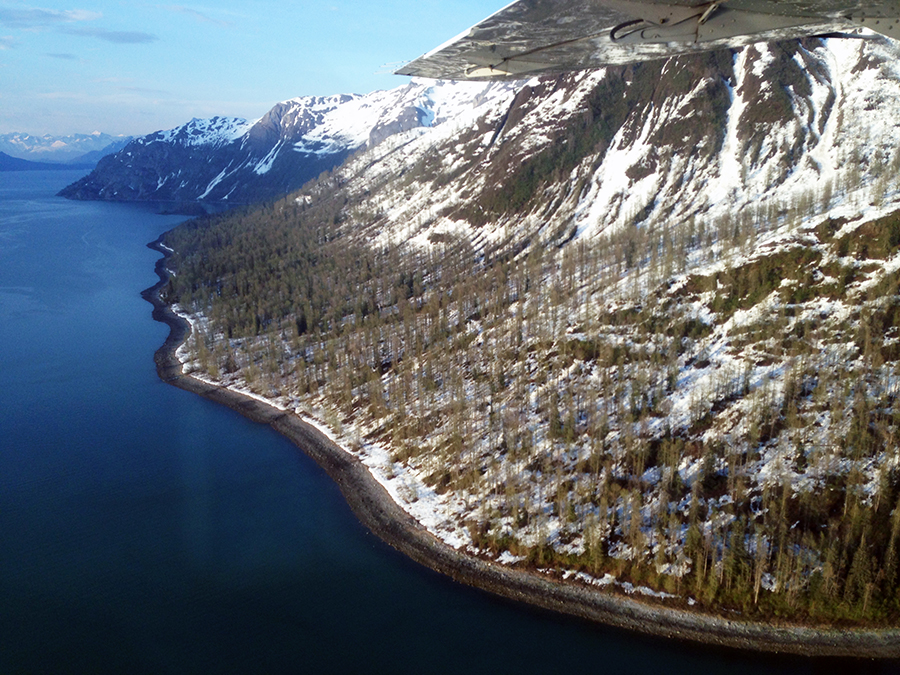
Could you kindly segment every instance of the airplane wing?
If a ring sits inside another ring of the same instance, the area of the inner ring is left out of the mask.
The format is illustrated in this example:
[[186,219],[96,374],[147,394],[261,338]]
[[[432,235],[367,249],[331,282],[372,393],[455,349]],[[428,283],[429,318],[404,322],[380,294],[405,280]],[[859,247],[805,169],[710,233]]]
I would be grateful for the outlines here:
[[900,0],[598,0],[517,0],[462,34],[398,70],[397,74],[440,79],[516,79],[535,74],[571,71],[662,58],[679,54],[741,46],[761,41],[771,41],[834,33],[863,27],[900,40]]

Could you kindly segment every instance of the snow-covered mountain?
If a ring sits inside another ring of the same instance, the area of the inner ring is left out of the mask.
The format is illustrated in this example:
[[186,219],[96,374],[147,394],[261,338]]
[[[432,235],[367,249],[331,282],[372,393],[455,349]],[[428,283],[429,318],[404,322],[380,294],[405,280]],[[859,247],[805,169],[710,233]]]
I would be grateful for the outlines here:
[[182,302],[196,329],[186,362],[195,372],[319,419],[370,468],[412,515],[449,544],[482,556],[590,584],[643,592],[676,604],[728,609],[729,615],[896,622],[900,614],[900,179],[900,49],[889,40],[814,40],[771,44],[549,78],[493,89],[481,107],[459,106],[451,122],[396,132],[271,208],[176,230],[166,237],[176,275],[166,293]]
[[413,129],[428,128],[456,117],[458,109],[487,104],[510,85],[460,84],[435,85],[431,83],[413,82],[395,89],[368,94],[294,98],[277,104],[264,117],[254,121],[230,118],[195,119],[182,126],[135,139],[119,153],[102,161],[93,173],[61,192],[64,196],[81,199],[247,203],[282,196],[337,165],[355,151],[376,145],[393,134]]
[[[713,222],[775,205],[781,214],[816,197],[839,203],[851,185],[873,186],[890,178],[900,136],[900,75],[895,43],[832,40],[752,46],[742,50],[594,71],[553,79],[535,79],[505,92],[493,107],[461,115],[457,127],[445,126],[416,137],[400,136],[340,169],[347,194],[367,194],[366,203],[384,216],[370,224],[383,237],[423,244],[436,232],[450,231],[473,238],[479,248],[534,237],[562,242],[611,234],[636,225],[673,227],[690,219]],[[395,177],[413,165],[423,170],[412,199],[397,199]]]
[[99,132],[88,134],[77,134],[65,136],[55,136],[51,135],[35,136],[24,133],[12,133],[0,135],[0,151],[12,157],[37,162],[62,163],[85,165],[94,164],[104,155],[116,152],[129,141],[131,137],[119,137]]

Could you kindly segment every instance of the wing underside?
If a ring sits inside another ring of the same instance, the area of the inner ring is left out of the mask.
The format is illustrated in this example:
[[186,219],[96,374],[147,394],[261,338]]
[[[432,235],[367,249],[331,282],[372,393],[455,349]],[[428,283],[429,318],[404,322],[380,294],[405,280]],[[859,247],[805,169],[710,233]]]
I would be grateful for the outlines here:
[[501,79],[635,62],[700,51],[851,30],[862,27],[900,39],[900,0],[885,0],[876,4],[835,0],[668,0],[517,0],[454,39],[398,70],[398,74],[443,79]]

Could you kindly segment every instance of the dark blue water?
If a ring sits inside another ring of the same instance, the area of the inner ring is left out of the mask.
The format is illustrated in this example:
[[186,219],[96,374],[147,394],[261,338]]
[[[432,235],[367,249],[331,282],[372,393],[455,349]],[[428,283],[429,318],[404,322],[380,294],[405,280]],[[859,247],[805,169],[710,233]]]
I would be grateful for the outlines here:
[[[207,401],[157,381],[152,356],[168,330],[153,321],[138,292],[156,282],[152,267],[157,256],[144,245],[179,221],[133,206],[67,202],[51,195],[79,175],[73,173],[0,173],[0,673],[695,673],[815,673],[849,664],[720,652],[645,639],[522,607],[452,583],[393,552],[359,525],[326,475],[280,436]],[[848,672],[892,672],[892,667],[855,662]]]

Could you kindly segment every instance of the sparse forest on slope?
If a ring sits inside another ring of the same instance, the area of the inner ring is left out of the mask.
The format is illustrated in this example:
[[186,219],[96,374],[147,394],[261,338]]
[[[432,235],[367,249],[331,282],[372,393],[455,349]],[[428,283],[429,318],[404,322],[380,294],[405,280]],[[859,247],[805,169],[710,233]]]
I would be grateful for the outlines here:
[[653,595],[660,601],[743,615],[886,625],[900,621],[900,391],[900,154],[895,143],[900,84],[891,45],[808,42],[709,54],[531,82],[488,110],[422,134],[396,135],[286,199],[254,210],[197,220],[167,234],[173,273],[165,296],[190,316],[195,330],[184,358],[195,373],[252,391],[322,420],[385,481],[408,510],[449,543],[473,553],[582,582]]

